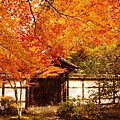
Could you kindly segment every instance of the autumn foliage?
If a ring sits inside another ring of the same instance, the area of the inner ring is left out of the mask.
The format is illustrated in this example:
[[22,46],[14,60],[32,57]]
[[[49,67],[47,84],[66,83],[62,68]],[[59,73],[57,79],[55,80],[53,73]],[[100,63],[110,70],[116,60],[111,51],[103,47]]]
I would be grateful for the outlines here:
[[88,51],[97,47],[101,45],[106,47],[107,45],[120,43],[119,41],[120,37],[119,30],[120,32],[120,5],[119,0],[59,0],[33,0],[29,1],[23,0],[0,0],[0,70],[3,71],[20,80],[21,76],[29,77],[33,75],[36,70],[43,68],[51,64],[51,61],[58,61],[58,57],[68,57],[72,53],[82,48]]

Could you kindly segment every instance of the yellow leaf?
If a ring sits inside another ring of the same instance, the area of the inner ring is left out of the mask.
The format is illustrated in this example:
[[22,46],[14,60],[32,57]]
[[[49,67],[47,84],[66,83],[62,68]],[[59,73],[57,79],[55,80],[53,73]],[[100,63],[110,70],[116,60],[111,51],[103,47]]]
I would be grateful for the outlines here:
[[57,21],[61,24],[65,24],[65,19],[63,18],[61,18]]
[[18,16],[16,19],[16,22],[19,22],[21,20]]

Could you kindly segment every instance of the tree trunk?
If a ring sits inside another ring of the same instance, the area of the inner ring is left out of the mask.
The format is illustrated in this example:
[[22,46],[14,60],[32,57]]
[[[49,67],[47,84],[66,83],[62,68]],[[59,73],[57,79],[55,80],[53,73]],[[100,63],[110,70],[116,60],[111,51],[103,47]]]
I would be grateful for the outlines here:
[[[17,88],[15,80],[14,81],[14,89],[16,101],[17,106],[18,118],[20,120],[22,117],[22,113],[21,104],[20,102],[20,106],[18,100],[18,95]],[[20,95],[21,96],[21,92]],[[21,97],[19,98],[21,99]],[[19,101],[21,102],[21,100]],[[20,84],[21,86],[21,83]],[[22,88],[21,87],[21,89],[22,89]]]

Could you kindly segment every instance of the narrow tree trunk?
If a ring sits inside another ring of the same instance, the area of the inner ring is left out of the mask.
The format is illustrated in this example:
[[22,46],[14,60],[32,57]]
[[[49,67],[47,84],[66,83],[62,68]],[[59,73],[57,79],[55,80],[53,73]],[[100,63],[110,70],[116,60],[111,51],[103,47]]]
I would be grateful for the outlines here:
[[18,119],[20,120],[21,118],[21,111],[19,107],[18,99],[18,95],[16,83],[15,79],[13,79],[14,81],[14,86],[12,85],[10,80],[8,78],[8,81],[12,89],[14,90],[15,96],[17,107]]
[[18,99],[18,95],[17,88],[15,80],[14,81],[14,89],[16,101],[17,106],[18,118],[20,120],[22,116],[21,115],[21,106],[19,104]]

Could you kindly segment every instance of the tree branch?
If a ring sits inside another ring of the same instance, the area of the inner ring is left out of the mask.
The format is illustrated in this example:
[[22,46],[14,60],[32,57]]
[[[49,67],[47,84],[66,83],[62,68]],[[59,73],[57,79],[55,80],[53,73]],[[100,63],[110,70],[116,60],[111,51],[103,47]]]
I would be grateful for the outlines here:
[[31,5],[30,0],[27,0],[27,1],[29,5],[30,11],[33,18],[34,26],[34,33],[36,36],[36,20],[32,10],[32,6]]
[[61,16],[61,15],[75,19],[79,21],[80,21],[85,24],[91,28],[93,27],[91,26],[82,20],[74,16],[73,16],[66,14],[62,13],[58,10],[47,0],[44,1],[48,2],[48,5],[49,3],[51,7]]

